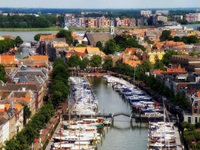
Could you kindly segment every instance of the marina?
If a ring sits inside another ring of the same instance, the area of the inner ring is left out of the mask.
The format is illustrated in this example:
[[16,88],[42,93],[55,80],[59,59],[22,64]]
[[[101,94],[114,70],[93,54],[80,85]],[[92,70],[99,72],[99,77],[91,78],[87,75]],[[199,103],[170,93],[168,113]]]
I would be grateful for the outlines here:
[[[125,149],[132,149],[134,146],[136,150],[147,149],[160,149],[167,148],[173,150],[178,149],[177,144],[181,145],[180,141],[179,134],[176,130],[169,130],[168,125],[166,128],[162,126],[160,127],[155,125],[155,122],[163,122],[163,118],[165,118],[164,111],[162,104],[155,102],[151,97],[134,85],[124,80],[109,75],[102,78],[98,77],[91,77],[87,78],[79,77],[70,77],[71,93],[69,104],[72,106],[69,113],[63,114],[64,120],[61,121],[61,127],[57,135],[53,137],[53,142],[51,149],[89,149],[116,149],[114,144],[118,145],[117,149],[122,150]],[[124,144],[119,146],[118,142],[126,143],[127,142],[124,138],[129,135],[131,145],[125,146]],[[144,144],[139,138],[143,138],[148,144]],[[171,125],[171,129],[175,129],[174,124],[172,121]],[[108,97],[108,94],[114,94],[115,96]],[[137,132],[143,133],[138,137]],[[162,131],[167,128],[166,132]],[[116,104],[120,102],[120,105]],[[113,139],[113,136],[117,138]]]

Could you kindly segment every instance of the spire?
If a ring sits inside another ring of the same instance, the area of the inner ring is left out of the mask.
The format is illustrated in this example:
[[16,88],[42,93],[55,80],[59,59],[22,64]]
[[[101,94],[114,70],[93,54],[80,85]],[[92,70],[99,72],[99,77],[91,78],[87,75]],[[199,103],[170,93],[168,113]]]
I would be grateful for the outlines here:
[[115,34],[114,27],[114,20],[111,19],[110,21],[110,25],[109,30],[110,34],[113,35]]

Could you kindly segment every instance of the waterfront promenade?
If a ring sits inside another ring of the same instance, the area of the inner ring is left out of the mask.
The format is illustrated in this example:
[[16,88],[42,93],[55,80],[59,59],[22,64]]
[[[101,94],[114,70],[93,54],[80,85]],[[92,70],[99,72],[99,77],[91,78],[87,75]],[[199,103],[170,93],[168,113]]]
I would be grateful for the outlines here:
[[[66,113],[67,111],[68,106],[68,102],[66,102],[61,105],[60,109],[57,110],[55,114],[46,125],[44,129],[42,130],[41,131],[40,135],[39,137],[35,139],[34,144],[32,146],[32,150],[43,150],[46,146],[50,146],[52,145],[48,145],[52,143],[48,140],[50,140],[52,136],[55,132],[58,127],[60,120],[60,115],[61,117],[62,113]],[[50,149],[50,147],[47,148]]]

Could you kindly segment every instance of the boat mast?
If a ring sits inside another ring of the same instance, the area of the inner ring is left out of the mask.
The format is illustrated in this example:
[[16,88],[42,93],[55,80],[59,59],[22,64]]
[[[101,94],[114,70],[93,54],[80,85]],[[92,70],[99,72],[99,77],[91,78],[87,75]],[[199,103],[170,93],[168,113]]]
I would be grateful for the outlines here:
[[61,135],[62,131],[61,133],[62,121],[62,114],[60,114],[60,150],[62,150],[61,143]]
[[165,127],[166,127],[165,121],[166,123],[166,119],[165,114],[166,116],[165,103],[164,104],[165,100],[163,97],[163,109],[164,113],[163,111],[164,115],[163,118],[164,116],[164,143],[165,149],[167,149],[166,144],[166,134],[165,129],[166,131]]

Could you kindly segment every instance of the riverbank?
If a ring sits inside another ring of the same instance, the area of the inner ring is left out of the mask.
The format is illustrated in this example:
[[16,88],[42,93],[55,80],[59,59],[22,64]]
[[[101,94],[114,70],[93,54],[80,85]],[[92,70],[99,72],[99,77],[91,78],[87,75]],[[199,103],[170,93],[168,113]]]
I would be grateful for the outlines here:
[[50,28],[0,28],[0,31],[58,31],[62,29],[63,28],[52,27],[48,27]]
[[[52,27],[48,27],[50,28],[0,28],[0,31],[58,31],[62,29],[63,28]],[[69,28],[69,30],[74,31],[85,31],[87,30],[99,32],[102,31],[107,31],[110,29],[108,28]],[[136,26],[132,27],[116,27],[117,30],[124,29],[134,29],[132,28],[139,29],[147,28],[151,28],[154,26]]]

